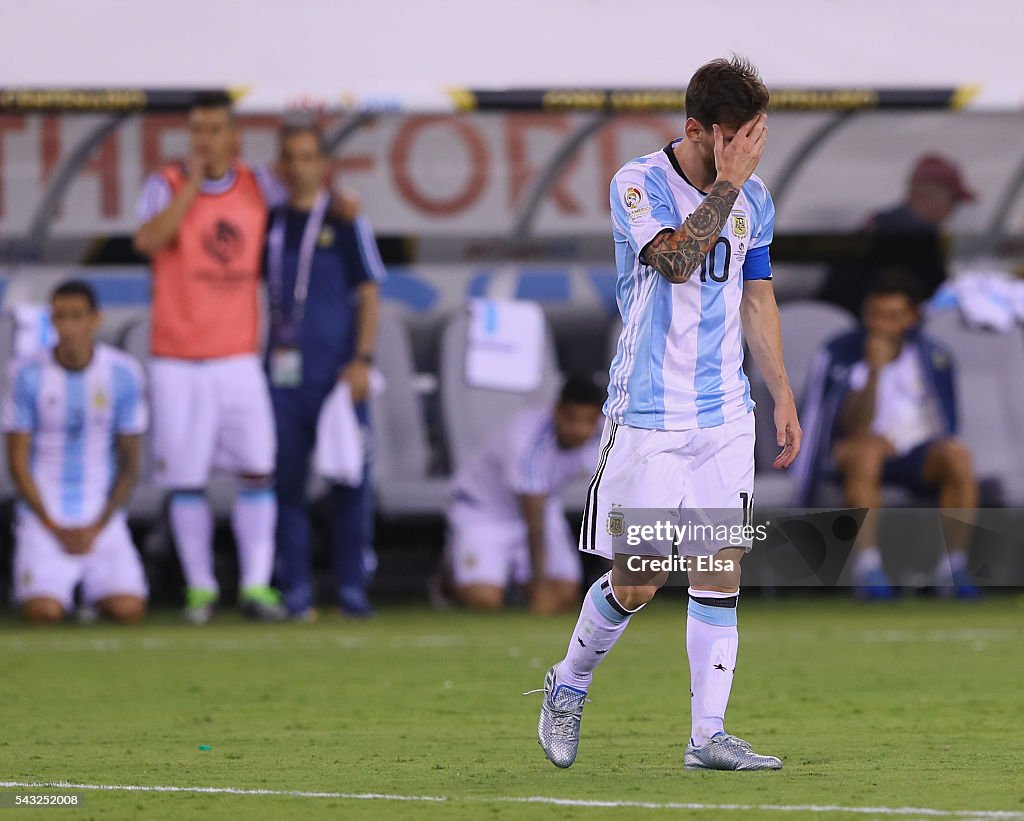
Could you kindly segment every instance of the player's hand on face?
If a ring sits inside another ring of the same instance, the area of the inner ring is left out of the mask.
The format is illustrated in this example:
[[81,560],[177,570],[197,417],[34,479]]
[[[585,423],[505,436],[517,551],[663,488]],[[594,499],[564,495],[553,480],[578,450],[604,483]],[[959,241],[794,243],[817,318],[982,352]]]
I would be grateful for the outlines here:
[[199,155],[194,153],[190,156],[187,164],[188,176],[187,182],[198,189],[206,177],[207,165],[205,161]]
[[370,390],[370,367],[366,362],[354,361],[344,368],[340,378],[349,383],[353,403],[360,403],[369,398]]
[[726,146],[724,136],[718,123],[713,126],[713,133],[715,144],[715,157],[718,181],[727,181],[739,188],[750,178],[757,166],[764,151],[767,134],[767,114],[761,113],[740,127],[731,141]]
[[896,358],[898,350],[898,343],[890,338],[876,334],[868,334],[865,343],[865,359],[870,369],[877,371]]
[[792,402],[784,405],[776,405],[774,419],[777,431],[777,444],[781,449],[773,464],[774,469],[784,469],[790,467],[800,452],[802,440],[802,433],[796,408]]

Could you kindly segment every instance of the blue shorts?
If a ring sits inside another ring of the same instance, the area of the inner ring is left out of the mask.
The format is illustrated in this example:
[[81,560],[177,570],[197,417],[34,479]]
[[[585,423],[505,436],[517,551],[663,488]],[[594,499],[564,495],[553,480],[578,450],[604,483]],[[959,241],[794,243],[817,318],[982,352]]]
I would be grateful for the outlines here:
[[939,439],[932,439],[914,447],[906,453],[886,460],[883,467],[882,484],[896,484],[914,492],[923,493],[934,490],[934,486],[925,481],[923,474],[925,461],[929,450]]

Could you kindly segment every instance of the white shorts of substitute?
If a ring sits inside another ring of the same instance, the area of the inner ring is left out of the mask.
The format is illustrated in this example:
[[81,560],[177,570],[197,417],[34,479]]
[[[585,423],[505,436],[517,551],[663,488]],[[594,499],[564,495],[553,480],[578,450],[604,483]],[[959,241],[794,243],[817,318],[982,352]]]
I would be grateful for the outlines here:
[[[473,508],[457,503],[448,512],[447,556],[456,586],[489,585],[503,588],[511,584],[524,585],[532,579],[532,570],[526,524],[521,520],[496,520]],[[576,544],[560,504],[549,504],[545,510],[545,576],[553,580],[579,582],[583,577]]]
[[153,424],[154,479],[160,486],[170,489],[197,489],[205,486],[213,469],[218,468],[237,474],[265,475],[273,473],[276,450],[275,426],[268,386],[259,358],[254,354],[198,361],[154,357],[150,365]]
[[[632,522],[648,524],[665,519],[665,512],[678,511],[677,525],[712,523],[739,527],[749,519],[752,501],[755,433],[753,412],[739,419],[714,427],[681,431],[647,430],[605,421],[598,466],[589,487],[578,549],[612,559],[615,553],[632,553],[623,545],[624,532]],[[750,539],[735,544],[699,539],[680,542],[675,549],[681,555],[711,555],[724,547],[733,546],[749,549]],[[637,554],[653,552],[638,548]]]
[[54,536],[32,512],[19,507],[15,529],[15,547],[13,561],[14,593],[19,604],[34,598],[50,598],[59,601],[65,610],[72,609],[74,589],[81,583],[83,602],[89,605],[114,595],[128,595],[147,598],[148,590],[139,554],[132,540],[124,515],[117,513],[98,536],[90,552],[83,555],[67,554]]

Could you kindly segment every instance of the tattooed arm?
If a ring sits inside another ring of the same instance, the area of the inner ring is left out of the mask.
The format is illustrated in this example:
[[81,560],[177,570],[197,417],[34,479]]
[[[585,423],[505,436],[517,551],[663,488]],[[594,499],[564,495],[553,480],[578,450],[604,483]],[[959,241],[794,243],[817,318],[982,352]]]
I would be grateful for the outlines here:
[[756,167],[764,149],[766,137],[766,115],[762,113],[740,127],[727,146],[721,129],[717,124],[713,126],[717,178],[702,204],[674,231],[665,231],[654,237],[641,253],[641,262],[654,268],[672,284],[685,283],[703,261],[719,238],[741,189]]
[[727,181],[715,182],[702,204],[686,219],[681,227],[674,232],[665,231],[657,235],[642,252],[641,261],[657,270],[661,275],[674,284],[686,282],[703,261],[720,236],[740,189]]

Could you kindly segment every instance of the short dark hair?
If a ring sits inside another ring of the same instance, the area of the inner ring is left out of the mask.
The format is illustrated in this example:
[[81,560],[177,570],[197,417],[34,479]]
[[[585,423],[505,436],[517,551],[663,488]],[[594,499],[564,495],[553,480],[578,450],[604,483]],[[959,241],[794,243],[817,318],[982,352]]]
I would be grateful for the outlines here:
[[891,268],[880,271],[871,281],[865,294],[865,301],[872,296],[882,296],[901,295],[906,296],[911,303],[916,309],[924,299],[923,288],[917,277],[905,269],[897,268]]
[[589,405],[601,407],[605,399],[605,391],[596,384],[593,379],[580,375],[570,375],[565,381],[562,387],[559,399],[559,404],[572,404]]
[[685,93],[685,107],[687,116],[695,119],[706,129],[710,130],[714,124],[735,128],[768,109],[769,93],[753,63],[745,58],[735,55],[730,59],[716,59],[700,67],[691,78]]
[[320,153],[326,156],[328,152],[326,147],[322,130],[318,124],[308,119],[292,119],[284,121],[279,132],[279,143],[282,148],[287,139],[300,134],[308,134],[315,139]]
[[226,91],[203,91],[196,94],[189,108],[189,112],[199,109],[224,109],[232,118],[234,114],[234,103],[232,98]]
[[92,285],[85,281],[80,279],[75,279],[63,282],[54,289],[51,294],[51,303],[59,297],[74,296],[79,296],[84,298],[87,302],[91,311],[95,312],[99,310],[99,301],[96,291]]

